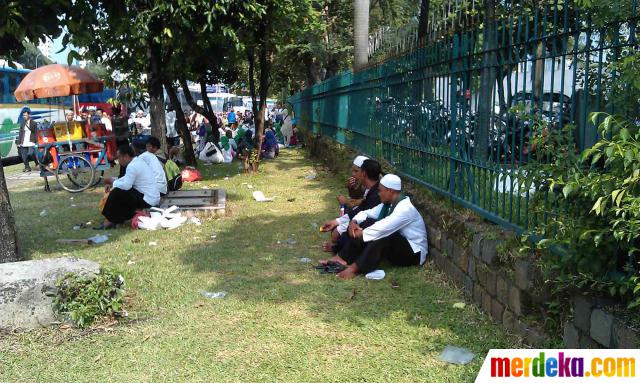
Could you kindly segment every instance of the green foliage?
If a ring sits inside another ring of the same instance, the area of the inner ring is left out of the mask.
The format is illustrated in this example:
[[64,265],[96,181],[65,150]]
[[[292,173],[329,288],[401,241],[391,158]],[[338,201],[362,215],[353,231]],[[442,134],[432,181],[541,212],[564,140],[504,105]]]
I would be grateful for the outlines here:
[[640,304],[640,287],[636,289],[631,285],[637,282],[638,268],[637,256],[640,233],[640,189],[637,184],[640,179],[640,133],[638,125],[618,116],[595,113],[590,116],[593,123],[597,124],[601,138],[593,147],[586,150],[580,155],[575,150],[571,129],[557,131],[540,121],[534,122],[532,140],[537,149],[536,159],[527,165],[527,183],[536,185],[538,191],[531,203],[541,222],[533,231],[538,247],[554,249],[556,254],[549,259],[553,273],[559,277],[557,281],[567,286],[586,288],[629,301],[632,306]]
[[80,328],[90,326],[93,322],[102,317],[113,316],[119,314],[123,304],[124,280],[121,276],[106,270],[101,270],[99,274],[92,276],[86,276],[70,273],[59,279],[56,284],[57,291],[54,301],[54,311],[68,318]]

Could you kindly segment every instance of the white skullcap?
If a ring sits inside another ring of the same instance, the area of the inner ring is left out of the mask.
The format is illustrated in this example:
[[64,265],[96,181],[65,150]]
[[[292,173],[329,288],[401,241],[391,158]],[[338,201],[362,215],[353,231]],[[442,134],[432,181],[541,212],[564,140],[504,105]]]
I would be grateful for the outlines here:
[[397,175],[391,174],[387,174],[380,180],[380,184],[381,184],[387,188],[392,190],[401,191],[401,180]]
[[365,160],[368,160],[369,158],[365,156],[358,156],[354,159],[353,164],[356,166],[360,168],[361,168]]

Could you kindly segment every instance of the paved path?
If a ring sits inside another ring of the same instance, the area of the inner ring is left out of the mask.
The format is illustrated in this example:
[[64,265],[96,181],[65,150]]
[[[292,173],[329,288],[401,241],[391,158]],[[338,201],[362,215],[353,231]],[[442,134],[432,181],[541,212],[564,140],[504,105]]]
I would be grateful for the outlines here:
[[41,180],[40,172],[35,170],[27,173],[18,173],[10,175],[5,175],[6,182],[9,189],[25,182],[35,180]]

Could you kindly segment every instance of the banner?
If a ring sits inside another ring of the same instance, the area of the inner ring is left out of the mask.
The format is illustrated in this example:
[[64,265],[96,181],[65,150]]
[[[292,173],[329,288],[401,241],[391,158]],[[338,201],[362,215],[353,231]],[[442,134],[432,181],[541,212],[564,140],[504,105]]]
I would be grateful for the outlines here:
[[547,383],[551,382],[566,383],[578,382],[582,383],[599,382],[637,382],[640,375],[640,350],[606,349],[599,350],[593,349],[493,349],[489,352],[475,381],[477,383],[511,382],[518,383]]

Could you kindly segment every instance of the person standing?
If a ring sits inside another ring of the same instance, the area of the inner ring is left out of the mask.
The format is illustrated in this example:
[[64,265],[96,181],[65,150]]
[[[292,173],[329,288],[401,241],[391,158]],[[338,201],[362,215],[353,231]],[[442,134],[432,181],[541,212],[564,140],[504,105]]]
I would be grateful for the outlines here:
[[231,109],[227,116],[227,120],[229,127],[234,127],[237,123],[237,117],[235,111],[236,110]]
[[175,146],[178,146],[180,143],[180,137],[177,131],[176,126],[176,113],[173,107],[169,106],[165,115],[166,127],[167,131],[166,136],[168,146],[168,150]]
[[37,165],[35,154],[36,138],[37,124],[31,117],[30,110],[25,110],[22,116],[23,120],[20,126],[20,128],[18,140],[19,152],[24,165],[23,172],[31,172],[32,170],[29,164],[30,157],[32,158],[36,167]]

